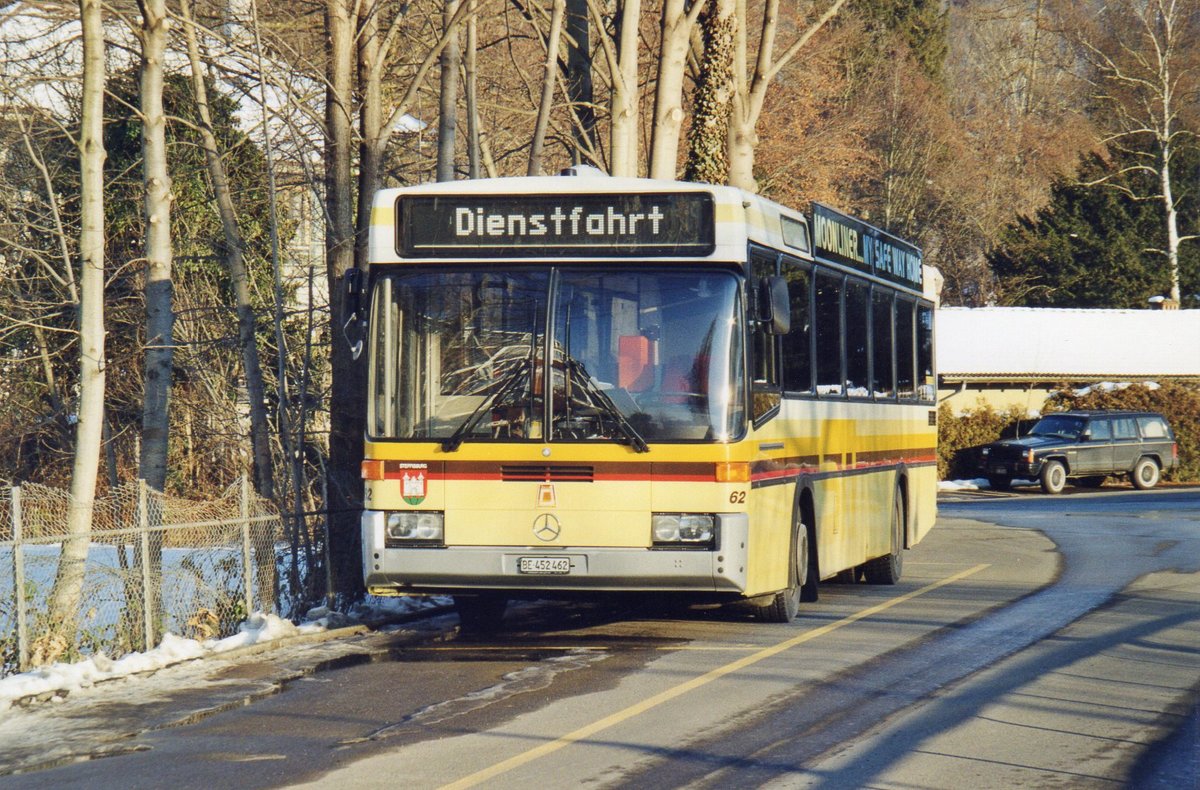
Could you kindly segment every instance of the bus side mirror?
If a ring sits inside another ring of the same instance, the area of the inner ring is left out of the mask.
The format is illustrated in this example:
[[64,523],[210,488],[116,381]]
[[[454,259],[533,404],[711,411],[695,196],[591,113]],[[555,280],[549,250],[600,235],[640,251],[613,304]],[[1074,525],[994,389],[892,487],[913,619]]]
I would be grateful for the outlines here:
[[341,313],[343,334],[350,348],[352,359],[357,360],[361,355],[364,345],[367,324],[366,313],[366,291],[367,281],[363,270],[351,267],[342,274],[342,298]]
[[783,277],[775,275],[762,278],[759,282],[759,320],[769,334],[776,335],[786,335],[791,329],[790,303],[787,282]]

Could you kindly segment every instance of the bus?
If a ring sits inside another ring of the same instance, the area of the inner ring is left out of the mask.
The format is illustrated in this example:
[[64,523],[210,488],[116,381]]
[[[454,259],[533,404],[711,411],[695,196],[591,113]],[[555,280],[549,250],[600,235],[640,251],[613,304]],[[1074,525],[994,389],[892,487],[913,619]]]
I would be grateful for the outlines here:
[[892,585],[902,576],[903,552],[921,540],[934,522],[936,503],[936,412],[932,346],[934,303],[919,248],[827,206],[815,203],[807,215],[733,187],[614,177],[580,166],[557,176],[461,181],[380,190],[373,204],[367,271],[353,270],[345,280],[345,327],[367,372],[362,533],[365,585],[372,595],[451,594],[464,628],[495,628],[510,600],[630,592],[668,594],[699,603],[741,602],[761,620],[788,623],[828,578]]

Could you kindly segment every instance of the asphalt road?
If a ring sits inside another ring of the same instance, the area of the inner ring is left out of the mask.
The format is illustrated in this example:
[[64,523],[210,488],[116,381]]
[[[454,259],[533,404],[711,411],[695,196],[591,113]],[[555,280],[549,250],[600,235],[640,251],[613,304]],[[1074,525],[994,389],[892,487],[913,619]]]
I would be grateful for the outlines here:
[[674,610],[661,601],[521,605],[510,616],[505,634],[478,641],[459,638],[453,614],[399,630],[236,661],[167,671],[30,711],[0,726],[0,763],[28,772],[0,777],[0,788],[15,787],[377,787],[905,787],[1196,787],[1200,769],[1196,700],[1200,691],[1200,490],[1118,490],[1058,497],[964,495],[942,503],[934,532],[905,557],[905,579],[894,587],[828,584],[791,625],[762,624],[735,610]]

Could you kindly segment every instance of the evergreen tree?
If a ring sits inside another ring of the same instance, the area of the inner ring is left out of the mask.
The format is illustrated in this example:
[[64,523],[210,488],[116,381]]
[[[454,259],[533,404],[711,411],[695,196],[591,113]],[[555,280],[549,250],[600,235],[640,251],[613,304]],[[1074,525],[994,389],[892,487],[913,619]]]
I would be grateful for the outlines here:
[[898,36],[904,41],[916,62],[920,64],[926,76],[935,81],[939,80],[948,51],[948,19],[947,12],[941,0],[858,0],[853,9],[866,24],[868,32],[873,34],[873,38],[880,38],[890,33]]
[[[1036,306],[1114,308],[1145,308],[1150,297],[1165,295],[1171,284],[1163,248],[1162,201],[1132,198],[1134,194],[1153,194],[1153,186],[1137,182],[1153,178],[1153,174],[1132,172],[1115,175],[1125,163],[1090,155],[1082,161],[1080,171],[1074,179],[1059,178],[1052,186],[1050,202],[1033,217],[1022,217],[1003,232],[998,248],[989,256],[1005,303]],[[1181,247],[1181,278],[1185,308],[1200,290],[1200,246],[1189,242]],[[1200,203],[1192,192],[1181,199],[1181,227],[1195,230],[1200,222]],[[1192,150],[1180,153],[1181,172],[1197,172],[1200,156]],[[1110,175],[1106,184],[1084,185]]]

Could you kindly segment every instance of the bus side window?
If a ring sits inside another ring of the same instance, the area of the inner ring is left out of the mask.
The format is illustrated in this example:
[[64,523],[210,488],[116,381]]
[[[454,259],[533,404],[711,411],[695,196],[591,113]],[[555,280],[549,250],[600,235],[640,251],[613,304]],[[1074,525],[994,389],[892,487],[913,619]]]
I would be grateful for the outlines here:
[[846,283],[845,298],[845,324],[846,380],[847,394],[852,397],[870,397],[869,364],[869,317],[870,307],[868,286],[865,282],[849,278]]
[[915,378],[914,374],[915,360],[914,303],[904,299],[897,299],[895,305],[895,333],[896,355],[897,387],[899,397],[903,399],[912,399],[915,395]]
[[889,291],[876,287],[872,295],[873,382],[872,386],[873,394],[879,398],[892,398],[895,394],[895,377],[893,351],[893,341],[894,321],[892,313],[893,295]]
[[842,370],[842,344],[843,330],[841,320],[842,277],[819,270],[815,278],[814,310],[814,328],[816,336],[816,386],[818,395],[841,395],[844,391],[844,378]]
[[[756,322],[753,336],[751,361],[753,400],[752,417],[757,420],[769,414],[779,406],[781,397],[779,361],[779,351],[781,338],[769,333],[766,326]],[[748,290],[751,302],[756,310],[759,284],[762,279],[777,274],[777,255],[753,249],[750,256],[751,274]]]
[[782,274],[788,284],[791,309],[791,330],[782,340],[783,387],[787,392],[809,393],[813,390],[811,341],[812,337],[811,301],[811,271],[805,264],[784,257]]
[[932,402],[936,400],[936,382],[934,368],[933,327],[933,309],[925,305],[917,305],[917,352],[918,398],[925,402]]

